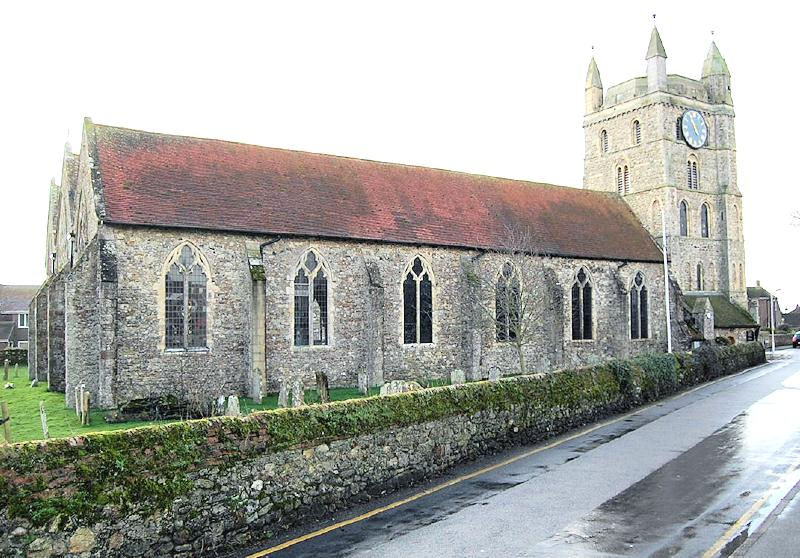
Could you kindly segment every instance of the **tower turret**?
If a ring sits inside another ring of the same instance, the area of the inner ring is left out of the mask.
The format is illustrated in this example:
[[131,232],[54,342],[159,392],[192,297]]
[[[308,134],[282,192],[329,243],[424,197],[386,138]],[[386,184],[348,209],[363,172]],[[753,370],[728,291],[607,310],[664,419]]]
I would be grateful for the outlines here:
[[657,29],[654,25],[651,35],[650,41],[646,55],[647,65],[648,92],[659,91],[666,91],[667,87],[666,59],[667,55]]
[[599,71],[594,58],[592,56],[587,73],[585,88],[586,114],[594,112],[600,109],[603,104],[603,88]]
[[730,85],[730,74],[727,65],[716,44],[713,40],[704,63],[702,73],[702,80],[708,91],[710,101],[713,103],[720,103],[729,105],[733,104]]

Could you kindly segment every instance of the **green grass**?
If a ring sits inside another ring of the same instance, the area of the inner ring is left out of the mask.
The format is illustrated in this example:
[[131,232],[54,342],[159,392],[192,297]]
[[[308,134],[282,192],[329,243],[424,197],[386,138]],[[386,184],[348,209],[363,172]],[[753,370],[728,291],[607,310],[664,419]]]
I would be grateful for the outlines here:
[[[94,432],[128,429],[156,424],[165,424],[176,420],[150,421],[130,421],[115,423],[108,423],[103,419],[107,411],[99,409],[90,411],[90,425],[81,426],[75,411],[66,407],[64,394],[47,391],[47,382],[40,382],[39,387],[31,388],[27,367],[19,367],[15,376],[13,368],[9,371],[9,382],[14,383],[14,389],[0,389],[0,401],[8,402],[13,442],[29,441],[42,439],[43,435],[39,411],[39,402],[44,401],[50,438],[69,437]],[[248,398],[240,398],[240,407],[243,414],[248,414],[255,411],[277,409],[277,393],[271,393],[259,404]],[[332,401],[340,401],[365,397],[355,388],[335,388],[330,391]],[[320,402],[316,390],[307,390],[304,395],[304,399],[307,404]],[[371,388],[369,395],[377,395],[380,388]],[[447,382],[431,381],[430,388]]]

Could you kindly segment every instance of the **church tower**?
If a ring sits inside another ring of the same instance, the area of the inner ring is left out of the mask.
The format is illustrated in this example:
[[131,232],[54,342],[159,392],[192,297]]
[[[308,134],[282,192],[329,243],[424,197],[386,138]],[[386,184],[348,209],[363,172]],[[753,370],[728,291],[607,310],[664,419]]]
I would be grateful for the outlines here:
[[633,78],[608,88],[604,97],[598,66],[592,57],[586,83],[584,188],[619,193],[661,246],[662,242],[662,209],[664,213],[670,269],[687,295],[721,295],[742,308],[747,308],[742,220],[743,216],[742,197],[737,184],[733,102],[727,64],[713,41],[703,66],[701,80],[666,73],[667,54],[657,29],[653,27],[646,55],[647,75]]

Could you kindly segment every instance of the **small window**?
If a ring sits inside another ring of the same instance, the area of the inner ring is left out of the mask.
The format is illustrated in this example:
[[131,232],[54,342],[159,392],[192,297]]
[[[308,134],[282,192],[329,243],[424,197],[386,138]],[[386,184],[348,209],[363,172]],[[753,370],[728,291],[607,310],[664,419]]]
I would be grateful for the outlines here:
[[17,348],[22,349],[27,349],[29,345],[29,342],[27,341],[18,341],[17,344]]
[[592,289],[588,275],[582,267],[576,274],[571,291],[572,340],[591,340],[593,336],[592,301]]
[[677,118],[676,125],[676,140],[681,141],[684,139],[682,131],[682,119],[680,116]]
[[648,338],[648,293],[644,281],[643,275],[639,272],[635,277],[630,292],[630,325],[631,339],[644,339]]
[[432,279],[428,264],[418,255],[405,270],[403,285],[404,322],[404,344],[413,344],[432,343],[433,319]]
[[28,313],[22,313],[18,314],[18,327],[21,328],[28,328]]
[[630,193],[631,183],[629,168],[626,164],[623,171],[624,193],[626,194]]
[[635,146],[641,144],[641,129],[640,122],[636,119],[633,123],[633,138]]
[[608,134],[606,130],[602,130],[600,135],[601,151],[604,153],[608,153],[609,147],[609,145]]
[[510,262],[506,262],[503,266],[497,280],[495,297],[496,341],[512,341],[517,339],[520,325],[521,309],[522,305],[520,283],[516,270]]
[[704,291],[704,280],[702,264],[698,263],[696,267],[696,287],[698,291]]
[[621,167],[617,167],[617,187],[618,193],[619,195],[623,195],[624,191],[623,170],[624,169],[620,166]]
[[681,201],[679,207],[679,216],[680,236],[684,237],[688,236],[688,206],[685,201]]
[[168,350],[207,348],[207,268],[198,252],[192,245],[184,244],[173,256],[165,277],[165,314],[166,320],[165,345]]
[[328,345],[328,326],[329,322],[328,311],[328,282],[329,275],[319,255],[312,249],[305,253],[297,269],[294,280],[294,346],[323,345]]
[[709,212],[707,204],[703,203],[701,206],[700,218],[701,224],[701,238],[709,238]]

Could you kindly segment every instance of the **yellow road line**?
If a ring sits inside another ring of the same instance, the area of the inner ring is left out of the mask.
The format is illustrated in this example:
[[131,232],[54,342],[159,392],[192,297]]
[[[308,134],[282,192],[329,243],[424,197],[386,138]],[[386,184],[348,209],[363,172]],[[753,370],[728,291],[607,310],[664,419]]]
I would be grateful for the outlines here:
[[715,544],[704,553],[702,558],[714,558],[733,538],[742,528],[761,508],[767,501],[771,492],[769,491],[752,505],[715,543]]
[[548,450],[604,427],[624,420],[629,417],[647,410],[658,405],[684,397],[700,389],[707,387],[724,380],[733,378],[754,369],[750,368],[738,373],[716,379],[710,382],[705,383],[666,399],[655,402],[613,419],[605,421],[545,445],[533,449],[493,465],[471,472],[382,507],[377,508],[363,514],[331,525],[258,552],[248,555],[247,558],[260,558],[347,526],[370,518],[390,510],[394,509],[475,477],[485,474],[541,452]]

